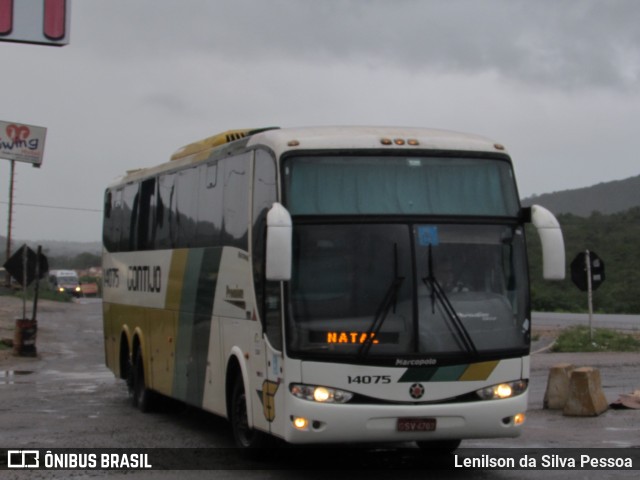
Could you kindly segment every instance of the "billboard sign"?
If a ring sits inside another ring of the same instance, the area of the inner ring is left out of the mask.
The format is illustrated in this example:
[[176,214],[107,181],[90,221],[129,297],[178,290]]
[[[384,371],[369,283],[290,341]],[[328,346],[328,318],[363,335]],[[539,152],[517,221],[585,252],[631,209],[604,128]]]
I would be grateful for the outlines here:
[[71,0],[0,0],[0,41],[4,41],[59,46],[69,44],[70,5]]
[[22,124],[0,121],[0,158],[30,163],[35,167],[40,167],[43,159],[46,134],[46,128]]

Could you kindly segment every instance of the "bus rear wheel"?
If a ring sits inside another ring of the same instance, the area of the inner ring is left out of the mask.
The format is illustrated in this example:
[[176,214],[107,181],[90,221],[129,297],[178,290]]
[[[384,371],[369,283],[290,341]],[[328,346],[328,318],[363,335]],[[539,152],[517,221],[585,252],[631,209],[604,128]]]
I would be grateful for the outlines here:
[[235,381],[232,393],[230,418],[232,430],[236,446],[245,449],[260,448],[266,446],[267,438],[265,434],[250,427],[248,423],[248,412],[246,395],[243,380],[240,378]]
[[153,392],[147,388],[144,373],[144,365],[141,352],[138,350],[133,364],[131,388],[132,400],[133,406],[138,408],[141,412],[149,412],[151,409],[153,401]]

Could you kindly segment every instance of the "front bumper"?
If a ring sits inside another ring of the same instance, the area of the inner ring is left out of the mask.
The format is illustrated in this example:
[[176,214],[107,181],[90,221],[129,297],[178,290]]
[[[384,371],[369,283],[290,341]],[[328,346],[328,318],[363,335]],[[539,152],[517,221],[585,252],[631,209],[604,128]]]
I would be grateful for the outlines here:
[[[324,404],[288,397],[290,418],[286,419],[284,437],[286,441],[295,444],[370,442],[400,442],[448,439],[515,437],[521,434],[523,424],[516,425],[513,417],[517,414],[523,414],[526,410],[528,398],[528,392],[508,399],[446,404],[410,405],[400,405]],[[399,418],[424,418],[435,419],[435,431],[398,431],[397,424]],[[292,420],[297,417],[308,419],[306,428],[300,429],[294,427]]]

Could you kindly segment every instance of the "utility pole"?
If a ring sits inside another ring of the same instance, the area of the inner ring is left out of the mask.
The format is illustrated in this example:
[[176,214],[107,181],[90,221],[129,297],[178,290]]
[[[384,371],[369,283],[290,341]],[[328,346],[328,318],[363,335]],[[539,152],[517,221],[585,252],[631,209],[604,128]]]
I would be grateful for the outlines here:
[[[12,238],[12,229],[13,207],[14,187],[15,165],[15,160],[11,160],[10,171],[9,199],[8,216],[7,234],[6,243],[6,257],[7,261],[11,256]],[[6,271],[5,281],[7,287],[10,287],[10,274]]]

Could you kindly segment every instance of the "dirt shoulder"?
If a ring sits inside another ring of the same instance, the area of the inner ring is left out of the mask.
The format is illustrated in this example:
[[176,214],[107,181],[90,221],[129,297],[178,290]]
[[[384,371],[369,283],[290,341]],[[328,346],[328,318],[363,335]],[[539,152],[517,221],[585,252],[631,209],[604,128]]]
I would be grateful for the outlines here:
[[14,338],[15,320],[22,317],[23,313],[23,302],[18,298],[2,295],[0,298],[0,341],[3,345],[0,345],[0,361],[6,360],[8,358],[12,355],[12,349],[10,345]]
[[[23,318],[24,314],[23,300],[19,297],[8,295],[0,295],[0,362],[4,361],[13,356],[13,351],[11,346],[14,338],[15,326],[16,320]],[[46,300],[40,300],[38,303],[38,314],[54,311],[61,311],[68,307],[65,303]],[[27,300],[26,305],[26,318],[32,319],[33,312],[33,300]]]

